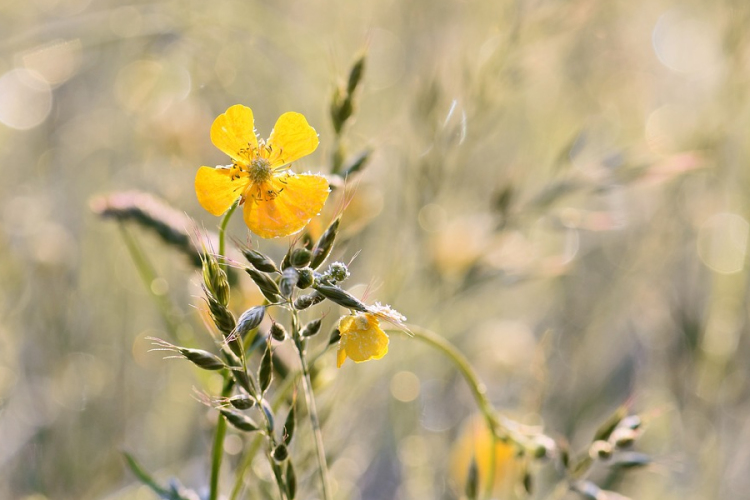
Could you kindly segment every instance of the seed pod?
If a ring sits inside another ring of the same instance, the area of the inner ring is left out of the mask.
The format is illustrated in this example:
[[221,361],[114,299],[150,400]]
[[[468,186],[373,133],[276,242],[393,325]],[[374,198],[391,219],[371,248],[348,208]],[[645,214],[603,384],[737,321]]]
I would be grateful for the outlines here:
[[258,327],[261,323],[264,317],[265,311],[265,306],[255,306],[245,311],[239,318],[233,333],[244,339],[248,332]]
[[299,279],[299,274],[297,270],[293,267],[288,267],[282,272],[282,276],[280,281],[279,286],[281,293],[284,297],[290,297]]
[[297,287],[300,289],[304,289],[308,288],[313,284],[315,279],[313,270],[308,267],[304,267],[297,270],[298,276]]
[[372,153],[372,149],[367,149],[361,152],[346,164],[340,175],[345,178],[363,169],[367,163]]
[[296,248],[292,253],[290,260],[293,267],[300,268],[307,266],[310,263],[312,255],[310,251],[304,248]]
[[608,441],[598,440],[593,442],[589,449],[589,455],[592,459],[597,460],[606,460],[612,457],[613,451],[613,447]]
[[617,427],[621,420],[627,416],[627,407],[624,404],[615,410],[596,431],[594,436],[594,440],[607,440],[611,434]]
[[281,293],[278,286],[269,276],[254,269],[248,269],[245,270],[250,276],[258,287],[266,299],[273,303],[277,302]]
[[270,343],[268,343],[260,364],[258,375],[258,379],[262,395],[265,392],[271,384],[273,377],[273,370],[272,351]]
[[285,340],[287,335],[285,328],[281,324],[274,322],[271,326],[270,330],[270,334],[273,339],[277,341],[281,342]]
[[642,424],[641,418],[637,415],[631,415],[624,418],[620,421],[619,426],[620,427],[628,428],[632,430],[636,430],[640,428]]
[[340,223],[340,217],[333,221],[320,238],[313,249],[310,267],[316,269],[324,262],[332,250]]
[[246,410],[252,408],[255,404],[255,400],[247,394],[239,394],[229,398],[229,403],[235,408],[239,410]]
[[336,286],[330,285],[320,284],[314,288],[326,298],[343,307],[363,312],[367,311],[366,307],[363,303],[347,292]]
[[338,328],[334,328],[329,339],[329,345],[331,345],[339,341],[341,337],[341,334],[339,329]]
[[206,370],[219,370],[225,368],[226,366],[220,358],[213,354],[204,350],[185,348],[179,348],[179,352],[187,359],[196,365]]
[[287,251],[287,253],[282,261],[281,265],[281,269],[282,271],[286,269],[291,266],[291,247],[288,253]]
[[347,85],[347,93],[351,95],[355,92],[360,83],[362,79],[364,74],[365,66],[366,54],[363,53],[355,62],[352,67],[350,71],[348,80]]
[[280,463],[287,459],[289,455],[286,445],[282,443],[282,444],[277,445],[272,454],[274,460]]
[[256,394],[257,392],[253,381],[242,367],[236,367],[231,370],[234,379],[237,384],[250,394]]
[[643,467],[650,465],[653,461],[651,457],[643,453],[633,452],[624,452],[619,455],[615,462],[610,465],[614,469],[631,469]]
[[212,255],[204,254],[204,258],[202,268],[203,277],[205,286],[221,305],[226,306],[229,300],[229,286],[226,273],[218,263],[217,259]]
[[293,437],[295,429],[296,419],[295,402],[293,401],[289,411],[286,418],[283,429],[283,440],[285,444],[289,445]]
[[287,461],[286,478],[286,489],[289,500],[294,500],[296,494],[297,486],[296,477],[293,466],[291,461]]
[[301,334],[302,337],[309,337],[313,336],[319,332],[321,325],[321,319],[317,319],[310,322],[302,329]]
[[615,429],[611,435],[609,441],[614,444],[618,448],[627,448],[633,445],[638,436],[638,431],[622,427],[618,427],[620,428]]
[[268,422],[268,427],[269,432],[273,432],[275,425],[275,420],[272,408],[265,399],[260,399],[261,408],[265,415]]
[[465,493],[468,500],[475,500],[478,498],[479,484],[479,474],[477,465],[475,457],[472,457],[469,467],[465,489]]
[[522,484],[525,491],[529,495],[533,493],[533,480],[532,476],[528,470],[525,470],[523,476]]
[[238,429],[244,431],[250,432],[259,430],[258,425],[250,418],[245,415],[229,409],[224,408],[220,409],[222,415],[226,418],[228,422]]
[[320,294],[316,292],[306,295],[301,295],[296,298],[294,302],[294,308],[298,310],[303,310],[308,308],[324,300],[324,297]]
[[343,99],[344,99],[342,89],[336,85],[332,96],[330,110],[330,114],[333,126],[336,133],[338,134],[340,133],[344,123],[341,119],[340,113],[340,109]]
[[259,271],[269,273],[280,271],[272,259],[262,253],[248,248],[245,248],[241,250],[244,256],[253,267]]
[[221,304],[217,298],[204,286],[204,291],[208,308],[215,325],[225,336],[230,334],[236,326],[236,323],[234,317],[227,307]]

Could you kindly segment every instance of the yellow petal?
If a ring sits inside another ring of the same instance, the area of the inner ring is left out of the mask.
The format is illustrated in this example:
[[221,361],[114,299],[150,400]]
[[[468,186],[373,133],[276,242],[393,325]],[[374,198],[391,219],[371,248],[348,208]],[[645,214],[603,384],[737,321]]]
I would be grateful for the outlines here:
[[257,148],[257,140],[254,129],[254,122],[252,110],[242,105],[233,105],[223,114],[217,117],[211,126],[211,140],[215,146],[235,160],[244,163],[248,163],[249,152]]
[[308,123],[305,117],[301,114],[293,112],[287,112],[280,116],[276,123],[267,143],[271,148],[270,162],[273,169],[290,163],[313,152],[319,144],[317,133]]
[[345,349],[341,346],[340,346],[337,352],[337,368],[340,368],[344,362],[346,358],[346,353]]
[[285,236],[295,233],[303,229],[308,222],[322,210],[329,193],[328,183],[325,178],[319,175],[307,174],[293,174],[288,172],[274,176],[269,182],[258,185],[253,185],[245,193],[246,199],[243,213],[246,224],[254,233],[264,238],[273,238]]
[[380,327],[377,318],[371,313],[359,313],[355,315],[342,318],[339,323],[339,330],[341,334],[340,349],[344,351],[346,356],[358,363],[374,359],[381,359],[388,351],[389,338]]
[[202,207],[215,216],[219,216],[226,212],[242,193],[248,182],[248,178],[246,175],[241,177],[233,173],[234,169],[221,169],[204,166],[198,170],[195,180],[195,187],[198,200]]

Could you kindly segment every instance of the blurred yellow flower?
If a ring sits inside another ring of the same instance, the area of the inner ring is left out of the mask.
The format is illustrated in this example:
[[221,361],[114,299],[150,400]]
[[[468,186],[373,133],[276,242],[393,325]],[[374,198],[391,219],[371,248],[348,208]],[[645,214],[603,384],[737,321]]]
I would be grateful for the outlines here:
[[294,161],[313,152],[317,147],[319,142],[317,134],[302,114],[291,112],[284,113],[277,121],[267,142],[256,138],[252,109],[241,105],[234,105],[216,119],[211,128],[211,142],[232,159],[232,165],[213,167],[203,166],[198,170],[195,181],[196,194],[201,205],[211,214],[218,216],[226,212],[238,198],[244,203],[243,217],[250,230],[264,238],[282,237],[299,231],[322,210],[330,190],[327,180],[322,176],[309,173],[296,175],[288,170],[288,165]]
[[[485,485],[489,475],[492,461],[493,443],[492,435],[480,415],[475,415],[465,422],[451,452],[450,465],[452,484],[456,491],[461,491],[465,488],[470,463],[473,458],[476,462],[479,476],[479,491],[484,491]],[[519,480],[519,474],[521,470],[521,464],[517,458],[514,447],[508,443],[498,441],[494,443],[495,465],[492,494],[494,498],[514,498],[512,493]]]
[[347,357],[358,363],[374,359],[381,359],[388,351],[389,337],[380,327],[379,322],[375,314],[367,312],[341,317],[338,327],[341,335],[337,357],[337,366],[341,367]]

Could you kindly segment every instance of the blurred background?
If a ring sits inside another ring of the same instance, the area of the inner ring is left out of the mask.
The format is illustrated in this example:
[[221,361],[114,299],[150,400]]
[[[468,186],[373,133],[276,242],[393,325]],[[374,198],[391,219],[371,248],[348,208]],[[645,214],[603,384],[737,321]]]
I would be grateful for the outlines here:
[[[487,385],[491,401],[505,414],[585,451],[597,426],[621,403],[643,416],[647,428],[637,445],[654,463],[607,486],[635,499],[745,498],[750,487],[750,345],[747,328],[750,155],[750,4],[744,1],[446,0],[161,2],[126,3],[102,0],[34,0],[0,5],[0,499],[154,499],[126,468],[120,452],[128,451],[160,479],[174,478],[205,493],[211,427],[217,415],[194,400],[192,388],[217,392],[217,379],[151,351],[147,336],[170,338],[154,295],[173,308],[179,341],[191,345],[211,345],[199,315],[199,281],[190,262],[150,232],[131,225],[127,234],[91,211],[92,198],[129,189],[156,195],[212,232],[220,221],[199,208],[192,184],[198,166],[228,163],[209,140],[210,124],[231,104],[252,106],[259,135],[266,138],[281,112],[301,111],[320,134],[321,146],[294,168],[328,173],[336,146],[329,111],[332,94],[362,50],[368,55],[355,118],[340,138],[347,157],[372,148],[371,160],[350,182],[352,189],[335,258],[352,262],[351,291],[391,304],[410,320],[448,338],[468,356]],[[381,361],[335,368],[333,351],[322,359],[319,393],[337,497],[359,499],[459,499],[469,454],[462,448],[478,421],[470,392],[452,366],[433,350],[401,335],[392,335],[390,353]],[[153,266],[156,277],[144,287],[122,236],[133,236]],[[499,498],[520,498],[513,456],[502,459]],[[258,302],[258,293],[242,278],[233,296],[237,313]],[[343,203],[339,189],[313,227],[325,227]],[[258,248],[280,259],[289,239],[257,242]],[[243,448],[242,436],[230,434],[226,446],[230,467]],[[316,498],[315,478],[309,469],[300,498]],[[229,232],[243,243],[250,237],[238,216]],[[532,472],[542,478],[554,475],[541,464]],[[327,329],[340,313],[329,311]]]

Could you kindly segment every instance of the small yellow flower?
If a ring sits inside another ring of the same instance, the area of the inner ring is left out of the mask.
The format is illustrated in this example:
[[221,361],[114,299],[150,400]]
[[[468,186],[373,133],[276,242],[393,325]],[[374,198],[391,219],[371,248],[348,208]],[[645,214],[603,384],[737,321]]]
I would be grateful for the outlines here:
[[195,181],[196,194],[201,205],[211,214],[218,216],[226,212],[238,198],[244,203],[243,214],[245,222],[253,232],[264,238],[282,237],[300,231],[323,207],[330,191],[327,180],[321,175],[292,173],[287,169],[290,163],[313,152],[317,148],[319,141],[316,131],[310,126],[302,114],[291,112],[284,113],[277,121],[267,142],[256,138],[252,109],[241,105],[234,105],[216,119],[211,128],[211,140],[216,147],[230,156],[233,164],[214,168],[203,166],[198,170]]
[[341,335],[337,357],[337,366],[341,367],[347,357],[358,363],[374,359],[381,359],[388,351],[389,337],[380,327],[379,322],[375,314],[367,312],[345,316],[340,319],[338,327]]

